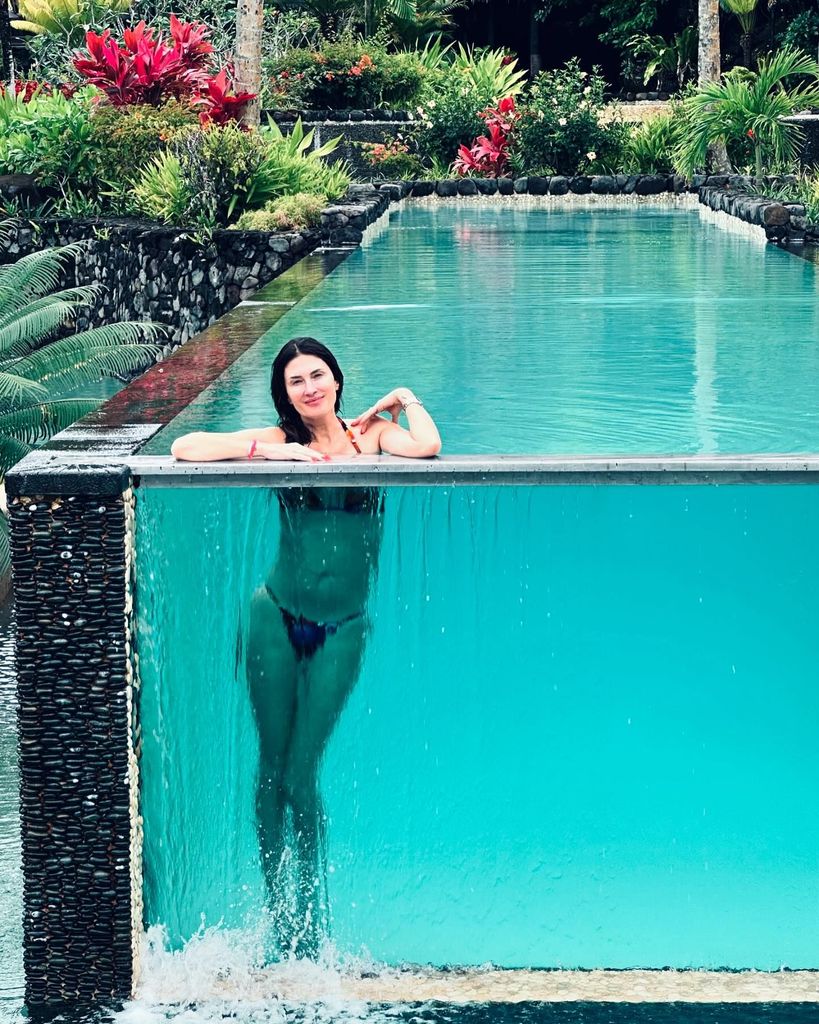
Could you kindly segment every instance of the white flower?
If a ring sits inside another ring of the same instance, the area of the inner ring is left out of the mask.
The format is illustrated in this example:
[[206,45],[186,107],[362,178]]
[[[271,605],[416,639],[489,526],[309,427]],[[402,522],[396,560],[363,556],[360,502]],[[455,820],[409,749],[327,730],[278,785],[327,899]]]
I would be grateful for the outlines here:
[[590,151],[585,154],[587,159],[591,161],[595,160],[597,156],[595,151]]
[[424,115],[425,111],[423,107],[424,106],[419,105],[416,109],[417,113],[422,116]]
[[565,126],[567,123],[567,119],[564,117],[562,117],[558,119],[558,124],[561,126]]
[[428,108],[433,109],[434,109],[436,105],[436,101],[434,100],[429,100],[427,104]]
[[580,74],[580,78],[583,79],[584,79],[588,77],[587,73],[585,71],[581,71]]
[[555,108],[558,104],[558,100],[556,99],[558,98],[552,97],[551,101],[553,106],[555,106]]
[[586,86],[583,90],[583,95],[587,95],[591,92],[591,88],[590,86]]

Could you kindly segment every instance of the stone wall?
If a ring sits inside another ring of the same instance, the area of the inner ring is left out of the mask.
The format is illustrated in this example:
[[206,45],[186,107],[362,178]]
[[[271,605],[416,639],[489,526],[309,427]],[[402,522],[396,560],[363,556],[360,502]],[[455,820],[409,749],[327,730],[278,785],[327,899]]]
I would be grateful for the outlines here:
[[758,195],[750,195],[744,192],[725,188],[703,188],[700,193],[700,202],[712,210],[730,215],[744,222],[764,229],[767,239],[782,244],[819,243],[819,225],[807,221],[805,206],[794,203],[785,203]]
[[152,320],[169,326],[168,344],[173,347],[188,340],[324,242],[334,245],[358,245],[366,226],[389,205],[389,197],[368,186],[353,186],[345,200],[323,211],[320,228],[294,233],[226,230],[214,231],[212,239],[199,241],[188,231],[123,220],[43,220],[33,224],[19,221],[11,230],[9,244],[0,255],[0,263],[8,262],[34,250],[81,241],[84,247],[63,275],[62,286],[98,284],[98,301],[81,315],[76,326],[81,329],[119,320]]

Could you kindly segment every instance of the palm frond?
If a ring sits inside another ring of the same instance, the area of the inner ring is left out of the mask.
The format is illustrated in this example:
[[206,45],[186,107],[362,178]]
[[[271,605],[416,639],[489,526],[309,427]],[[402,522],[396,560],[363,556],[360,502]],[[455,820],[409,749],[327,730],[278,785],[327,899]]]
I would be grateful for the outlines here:
[[93,411],[100,403],[95,399],[60,399],[52,401],[34,404],[0,415],[0,436],[11,436],[26,444],[34,444],[66,428],[79,419]]
[[6,474],[10,468],[32,451],[30,446],[12,436],[7,436],[0,434],[0,478]]
[[28,308],[15,312],[15,316],[6,318],[0,325],[0,367],[11,357],[21,357],[46,340],[75,313],[75,305],[59,302],[45,304],[34,310]]
[[4,370],[0,370],[0,402],[12,406],[19,405],[27,401],[40,401],[48,397],[48,390],[35,380]]
[[37,351],[10,364],[16,373],[29,379],[44,382],[53,381],[64,372],[80,366],[91,358],[103,360],[111,373],[124,375],[131,373],[159,354],[158,346],[138,344],[138,340],[144,336],[143,325],[127,322],[105,326],[52,342]]
[[7,265],[0,269],[0,310],[20,308],[32,298],[38,298],[57,288],[66,263],[73,259],[87,246],[82,241],[57,248],[49,248],[30,253],[22,257],[13,264]]

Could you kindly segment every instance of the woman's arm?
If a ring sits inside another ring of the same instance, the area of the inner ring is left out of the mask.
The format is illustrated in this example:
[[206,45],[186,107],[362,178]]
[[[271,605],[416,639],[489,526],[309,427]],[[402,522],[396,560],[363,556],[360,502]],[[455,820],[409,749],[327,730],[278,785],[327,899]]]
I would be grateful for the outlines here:
[[197,432],[184,435],[173,442],[171,453],[177,460],[204,462],[246,458],[275,460],[322,461],[321,455],[300,444],[285,443],[285,434],[278,426],[225,433],[209,432]]
[[[432,418],[411,390],[397,387],[364,413],[354,419],[350,425],[358,427],[361,435],[378,420],[380,412],[389,412],[393,423],[380,422],[379,443],[382,452],[409,457],[430,457],[438,454],[441,449],[440,435]],[[398,426],[398,420],[402,410],[406,413],[408,429]]]

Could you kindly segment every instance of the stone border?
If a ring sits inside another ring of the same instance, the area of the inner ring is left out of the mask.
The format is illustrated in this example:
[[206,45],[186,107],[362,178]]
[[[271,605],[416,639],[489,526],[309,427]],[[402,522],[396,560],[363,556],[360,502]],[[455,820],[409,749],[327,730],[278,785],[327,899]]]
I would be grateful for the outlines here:
[[790,204],[742,191],[722,188],[703,188],[700,193],[700,202],[714,212],[723,213],[763,230],[767,239],[776,243],[797,245],[806,242],[819,243],[819,225],[808,222],[805,215],[805,207],[799,204]]

